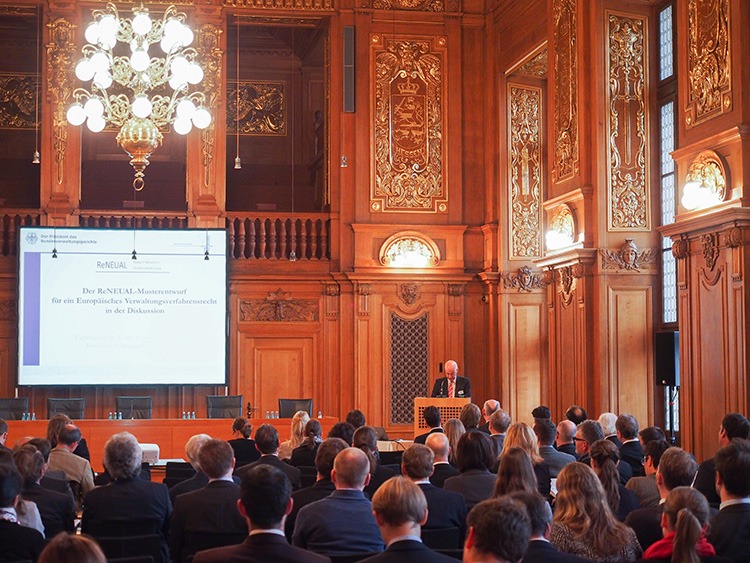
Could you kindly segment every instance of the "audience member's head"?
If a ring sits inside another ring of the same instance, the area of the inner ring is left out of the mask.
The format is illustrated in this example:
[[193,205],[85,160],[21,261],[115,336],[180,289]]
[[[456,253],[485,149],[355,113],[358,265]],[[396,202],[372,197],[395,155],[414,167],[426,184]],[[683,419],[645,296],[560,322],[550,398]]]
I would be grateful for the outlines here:
[[328,434],[328,438],[341,438],[351,447],[355,429],[353,425],[347,422],[339,422],[334,424]]
[[725,415],[722,421],[720,433],[720,443],[724,445],[735,438],[739,438],[747,440],[750,434],[750,423],[746,417],[739,413],[730,413]]
[[349,447],[339,453],[335,458],[331,478],[337,489],[350,489],[363,490],[370,480],[370,461],[366,454],[359,448]]
[[456,451],[456,455],[458,464],[458,468],[461,473],[474,469],[485,470],[492,470],[495,462],[494,447],[489,436],[482,432],[467,432],[459,439]]
[[702,536],[709,517],[709,508],[707,500],[703,494],[691,487],[678,487],[671,490],[665,499],[662,525],[666,536],[667,531],[674,532],[672,561],[688,562],[701,560],[698,556],[696,545]]
[[489,426],[492,434],[505,434],[507,431],[511,423],[511,419],[508,413],[501,408],[492,413],[489,420]]
[[23,480],[20,474],[14,466],[10,465],[0,464],[0,508],[14,507],[16,497],[20,494]]
[[448,419],[443,425],[444,433],[448,438],[450,449],[449,458],[452,463],[456,463],[457,450],[459,439],[467,432],[462,422],[458,419]]
[[613,413],[609,412],[605,412],[599,416],[598,421],[602,427],[605,436],[615,435],[617,431],[616,427],[617,415]]
[[200,469],[198,462],[198,453],[200,449],[211,437],[206,434],[198,434],[192,436],[187,442],[185,446],[185,451],[189,462],[196,471]]
[[670,444],[665,440],[652,440],[647,443],[644,452],[644,467],[647,475],[655,473],[658,468],[661,458],[665,451],[670,448]]
[[436,462],[439,461],[446,462],[450,452],[450,445],[448,436],[443,433],[433,433],[428,436],[424,444],[433,452]]
[[59,431],[57,436],[58,444],[65,447],[75,449],[75,446],[81,441],[82,437],[80,429],[76,426],[72,424],[65,424]]
[[516,563],[522,558],[526,550],[531,533],[530,521],[525,507],[519,501],[506,497],[483,501],[479,503],[472,509],[467,518],[468,533],[464,546],[463,562],[468,563],[498,561]]
[[434,468],[434,453],[427,445],[415,444],[403,453],[402,460],[402,471],[405,476],[411,479],[419,481],[427,479],[432,475]]
[[440,427],[441,419],[439,408],[435,406],[431,405],[424,409],[423,414],[423,418],[428,427],[433,428]]
[[290,447],[294,448],[300,445],[305,438],[305,426],[310,420],[310,415],[305,411],[299,410],[292,416],[291,427]]
[[427,502],[424,494],[420,487],[412,481],[404,477],[396,476],[384,482],[374,494],[372,500],[372,508],[379,527],[384,528],[390,527],[394,528],[408,524],[412,528],[418,528],[427,521]]
[[556,427],[550,418],[536,418],[534,423],[533,430],[540,446],[552,446],[555,440],[556,434]]
[[520,491],[509,494],[509,497],[520,502],[525,505],[530,522],[531,531],[531,535],[530,539],[547,539],[551,530],[551,526],[553,518],[552,510],[548,502],[536,491],[528,492]]
[[38,438],[36,437],[29,440],[27,444],[35,447],[43,456],[46,464],[48,462],[51,449],[51,445],[48,439],[44,438]]
[[317,450],[315,458],[315,464],[318,474],[323,478],[330,479],[336,456],[342,451],[350,446],[345,441],[339,438],[328,438],[321,443]]
[[604,438],[604,433],[601,426],[597,421],[591,420],[585,420],[578,425],[575,437],[576,450],[579,455],[582,455],[587,453],[593,443]]
[[12,451],[5,449],[0,449],[0,466],[4,466],[9,467],[15,469],[15,463],[13,459]]
[[473,403],[469,403],[464,405],[460,413],[459,419],[463,423],[464,427],[467,431],[478,427],[482,417],[481,411],[477,405]]
[[107,563],[107,559],[102,550],[95,540],[84,535],[73,535],[65,533],[60,533],[50,540],[40,555],[37,563]]
[[315,419],[311,419],[305,426],[304,432],[305,434],[305,439],[303,443],[309,450],[314,450],[322,440],[322,426],[319,421]]
[[519,447],[512,447],[501,456],[493,494],[495,498],[518,491],[536,492],[538,490],[537,485],[537,481],[529,454],[523,449]]
[[240,501],[238,505],[240,513],[248,519],[252,529],[281,529],[284,518],[293,509],[290,501],[292,486],[285,473],[276,467],[266,464],[259,464],[243,474],[240,489]]
[[234,435],[235,433],[245,439],[249,439],[252,433],[253,427],[251,423],[247,419],[243,417],[238,417],[233,420],[232,431]]
[[621,440],[632,440],[637,438],[639,428],[637,420],[632,414],[621,414],[617,417],[616,424],[616,430]]
[[680,448],[675,447],[671,447],[664,452],[661,457],[656,475],[657,485],[664,488],[666,492],[679,486],[691,486],[696,473],[698,469],[698,466],[692,455]]
[[61,414],[56,414],[49,419],[47,427],[47,437],[53,449],[56,446],[59,433],[64,426],[72,423],[71,419],[67,415]]
[[23,479],[24,488],[39,482],[43,474],[45,465],[45,461],[42,454],[34,446],[26,445],[16,449],[13,453],[13,458],[16,466]]
[[[105,445],[103,463],[113,480],[133,478],[139,475],[142,461],[142,450],[136,438],[127,431],[112,435]],[[60,438],[62,442],[62,432]]]
[[198,452],[198,463],[202,471],[211,479],[218,479],[230,475],[234,466],[234,452],[229,443],[223,440],[215,439],[211,439],[204,443]]
[[363,412],[359,409],[355,409],[348,412],[346,416],[345,421],[353,426],[355,430],[361,427],[366,425],[366,418]]
[[482,415],[486,421],[489,421],[491,415],[499,409],[500,409],[500,404],[497,400],[493,399],[488,399],[483,405],[482,411]]
[[582,407],[577,405],[573,405],[565,412],[565,417],[576,425],[578,425],[587,419],[587,415],[585,409]]
[[256,430],[255,439],[257,448],[262,455],[272,455],[277,453],[279,445],[279,436],[278,431],[272,424],[263,424]]
[[0,444],[4,444],[6,441],[9,427],[7,421],[4,419],[0,418]]
[[511,425],[506,435],[501,452],[501,456],[514,447],[520,447],[530,456],[532,463],[537,464],[543,461],[540,455],[537,438],[530,426],[522,422],[518,422]]
[[650,426],[642,429],[638,432],[639,440],[642,446],[645,450],[647,444],[652,441],[657,440],[662,440],[666,441],[666,436],[664,432],[660,427],[656,426]]
[[577,430],[577,426],[571,421],[566,419],[557,424],[557,432],[556,443],[559,445],[573,443]]
[[551,413],[550,408],[544,405],[540,405],[533,409],[531,413],[533,418],[536,420],[539,419],[551,419]]
[[591,459],[591,466],[601,482],[606,494],[609,505],[613,512],[616,513],[618,509],[620,501],[620,494],[619,490],[620,480],[617,465],[620,459],[619,450],[617,446],[611,441],[606,439],[595,441],[591,446],[589,452]]
[[[734,438],[726,445],[720,448],[715,457],[717,477],[717,488],[723,501],[731,499],[750,497],[750,442],[741,438]],[[663,455],[661,463],[665,461]]]
[[370,471],[372,475],[377,471],[379,464],[379,460],[377,452],[377,433],[372,427],[366,426],[362,426],[355,431],[352,441],[352,446],[361,449],[367,456],[370,461]]

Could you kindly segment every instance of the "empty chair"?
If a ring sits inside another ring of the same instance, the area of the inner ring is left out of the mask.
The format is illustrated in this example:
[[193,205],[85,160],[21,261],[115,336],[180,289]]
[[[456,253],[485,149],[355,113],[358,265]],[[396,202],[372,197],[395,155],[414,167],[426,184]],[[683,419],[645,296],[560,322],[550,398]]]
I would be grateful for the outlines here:
[[226,396],[218,395],[206,395],[207,405],[207,418],[234,418],[242,416],[243,400],[243,395],[230,395]]
[[279,413],[279,418],[292,418],[297,411],[306,411],[311,417],[313,416],[312,407],[313,400],[311,398],[307,399],[295,399],[281,398],[278,399]]
[[143,558],[149,557],[154,562],[166,562],[161,547],[161,542],[159,534],[151,534],[139,536],[121,536],[115,537],[99,536],[95,538],[110,562],[119,559],[123,559],[138,558],[139,562]]
[[18,398],[0,398],[0,418],[7,420],[22,420],[26,412],[28,414],[29,402],[27,397],[20,397]]
[[148,396],[116,396],[116,402],[115,411],[122,413],[122,419],[152,419],[152,397]]
[[166,462],[165,478],[161,481],[169,488],[170,488],[179,483],[193,477],[196,472],[192,465],[187,462]]
[[74,420],[79,420],[84,419],[85,402],[85,398],[47,398],[47,419],[51,418],[56,414],[63,414]]

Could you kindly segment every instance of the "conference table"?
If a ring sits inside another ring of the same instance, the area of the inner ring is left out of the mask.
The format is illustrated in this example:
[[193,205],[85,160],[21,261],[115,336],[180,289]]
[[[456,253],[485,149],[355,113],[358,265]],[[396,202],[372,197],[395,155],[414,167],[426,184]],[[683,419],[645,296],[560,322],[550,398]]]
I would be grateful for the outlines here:
[[[141,444],[158,444],[160,460],[186,459],[184,448],[188,439],[195,434],[206,433],[212,437],[227,440],[232,438],[232,419],[126,419],[120,420],[98,419],[87,419],[75,421],[87,443],[91,456],[91,464],[94,471],[99,472],[103,471],[102,459],[105,443],[114,434],[125,431],[132,433]],[[8,420],[9,429],[6,445],[11,448],[20,439],[26,436],[35,437],[46,437],[48,420],[43,419],[28,421]],[[253,426],[253,434],[261,424],[270,424],[277,428],[281,441],[288,440],[291,432],[291,418],[269,419],[254,418],[249,420]],[[339,421],[336,417],[320,417],[324,437],[328,433],[333,425]]]

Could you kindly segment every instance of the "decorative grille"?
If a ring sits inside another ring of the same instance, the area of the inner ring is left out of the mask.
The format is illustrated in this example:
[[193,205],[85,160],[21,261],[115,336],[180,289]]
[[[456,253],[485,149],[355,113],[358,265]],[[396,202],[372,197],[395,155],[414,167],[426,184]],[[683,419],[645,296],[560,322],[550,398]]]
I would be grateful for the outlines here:
[[428,312],[420,317],[412,320],[399,317],[395,312],[390,313],[390,335],[391,345],[390,368],[390,424],[413,424],[413,405],[415,397],[424,396],[428,389],[429,370],[428,359],[429,355],[428,342]]

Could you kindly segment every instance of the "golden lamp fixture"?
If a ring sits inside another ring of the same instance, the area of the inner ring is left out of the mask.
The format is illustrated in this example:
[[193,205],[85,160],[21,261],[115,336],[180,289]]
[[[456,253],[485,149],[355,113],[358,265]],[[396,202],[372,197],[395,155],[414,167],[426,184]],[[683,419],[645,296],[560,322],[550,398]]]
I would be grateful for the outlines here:
[[725,200],[726,196],[727,180],[726,170],[720,156],[713,151],[707,150],[700,153],[694,161],[689,166],[681,200],[682,206],[689,211],[710,207],[718,204]]
[[[91,11],[94,19],[85,30],[86,45],[82,48],[83,58],[76,64],[76,77],[83,82],[91,82],[90,89],[78,88],[73,92],[74,102],[67,111],[67,119],[72,125],[79,126],[85,122],[91,132],[100,132],[107,126],[120,128],[116,142],[131,158],[130,163],[135,170],[134,189],[140,191],[144,186],[144,172],[151,154],[163,141],[162,131],[171,126],[176,133],[185,135],[194,127],[204,129],[211,124],[211,116],[205,105],[206,95],[195,88],[203,80],[204,72],[197,60],[197,51],[190,47],[195,36],[185,21],[187,16],[170,5],[161,19],[153,19],[141,2],[132,9],[133,18],[121,18],[114,4],[108,2],[105,8]],[[157,43],[160,55],[150,53],[149,49]]]

